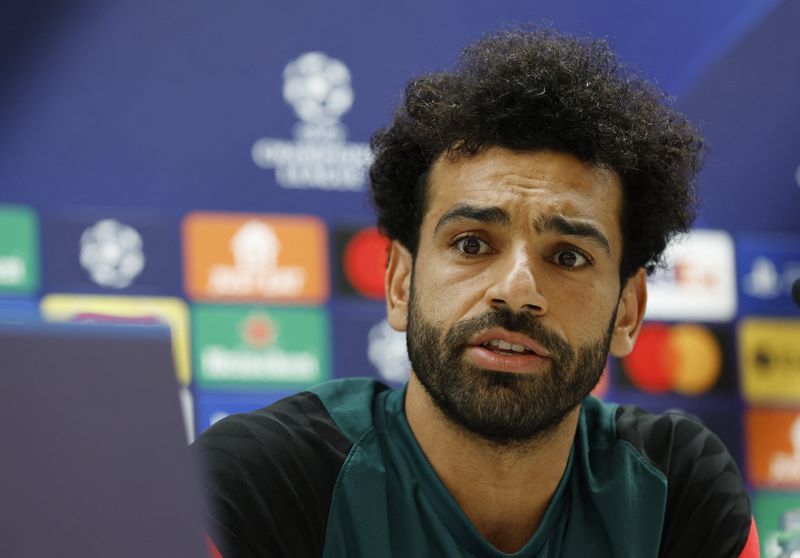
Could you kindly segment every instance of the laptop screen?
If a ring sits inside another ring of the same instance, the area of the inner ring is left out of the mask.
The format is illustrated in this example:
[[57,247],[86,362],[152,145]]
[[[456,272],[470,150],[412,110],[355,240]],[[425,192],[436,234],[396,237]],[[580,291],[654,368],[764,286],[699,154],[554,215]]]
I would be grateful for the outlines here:
[[188,452],[179,404],[168,329],[159,327],[74,324],[0,324],[0,543],[4,555],[19,558],[54,556],[65,557],[207,557],[198,474]]

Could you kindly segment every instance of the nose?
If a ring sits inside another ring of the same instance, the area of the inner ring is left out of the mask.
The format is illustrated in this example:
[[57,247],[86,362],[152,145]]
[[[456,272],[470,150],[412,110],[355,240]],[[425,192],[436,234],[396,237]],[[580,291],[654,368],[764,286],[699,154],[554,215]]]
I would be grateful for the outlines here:
[[544,295],[540,290],[535,276],[533,261],[524,247],[507,252],[498,262],[497,273],[486,295],[493,307],[505,306],[514,311],[527,311],[540,315],[547,312],[547,301]]

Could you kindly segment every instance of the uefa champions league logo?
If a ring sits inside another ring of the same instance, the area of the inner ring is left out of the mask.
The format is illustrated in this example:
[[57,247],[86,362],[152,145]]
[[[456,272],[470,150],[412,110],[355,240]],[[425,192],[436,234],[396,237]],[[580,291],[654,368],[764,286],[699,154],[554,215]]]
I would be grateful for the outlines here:
[[80,264],[88,272],[91,279],[100,286],[118,289],[127,288],[142,271],[145,265],[145,259],[142,239],[139,233],[133,228],[113,219],[103,219],[84,231],[80,240]]
[[283,96],[286,102],[292,106],[296,115],[302,121],[295,126],[295,137],[309,141],[320,140],[343,141],[347,132],[338,119],[352,107],[354,97],[351,85],[350,71],[341,61],[330,58],[320,52],[311,52],[303,55],[286,66],[283,75],[284,79]]
[[311,188],[329,190],[361,190],[365,186],[367,170],[373,160],[367,143],[346,142],[347,130],[339,119],[352,108],[354,100],[350,71],[344,63],[321,52],[309,52],[288,63],[283,72],[283,98],[293,109],[299,121],[293,128],[294,141],[266,138],[256,141],[252,148],[252,156],[255,163],[264,169],[275,169],[277,183],[286,188]]

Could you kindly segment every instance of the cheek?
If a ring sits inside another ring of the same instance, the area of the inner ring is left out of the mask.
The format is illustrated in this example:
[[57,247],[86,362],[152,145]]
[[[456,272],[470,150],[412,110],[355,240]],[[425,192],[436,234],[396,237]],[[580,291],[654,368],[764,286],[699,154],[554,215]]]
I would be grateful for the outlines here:
[[596,284],[590,285],[583,284],[573,288],[565,287],[555,292],[550,299],[551,311],[557,315],[556,320],[561,323],[568,337],[575,343],[583,343],[587,339],[596,339],[605,334],[615,307],[616,297],[607,290]]
[[483,274],[476,274],[474,270],[454,270],[443,264],[433,265],[424,270],[419,270],[415,279],[415,295],[418,299],[428,319],[435,323],[455,322],[467,315],[477,302],[481,301],[486,288]]

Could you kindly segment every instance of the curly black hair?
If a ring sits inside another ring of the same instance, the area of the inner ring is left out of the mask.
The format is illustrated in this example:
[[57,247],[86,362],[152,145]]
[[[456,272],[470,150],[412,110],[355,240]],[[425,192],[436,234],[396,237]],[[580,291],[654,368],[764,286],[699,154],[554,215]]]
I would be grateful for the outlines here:
[[474,155],[484,147],[497,146],[521,151],[552,150],[571,154],[584,162],[613,169],[621,178],[624,192],[621,225],[624,248],[619,274],[624,281],[642,267],[652,274],[670,238],[689,229],[695,217],[696,200],[693,186],[705,152],[703,140],[695,126],[673,109],[666,94],[620,62],[604,40],[567,36],[551,29],[501,31],[466,47],[454,71],[430,74],[411,81],[390,125],[374,134],[371,144],[375,158],[371,167],[372,199],[378,211],[378,226],[383,233],[416,254],[421,221],[426,209],[426,181],[431,166],[444,152],[453,157]]

